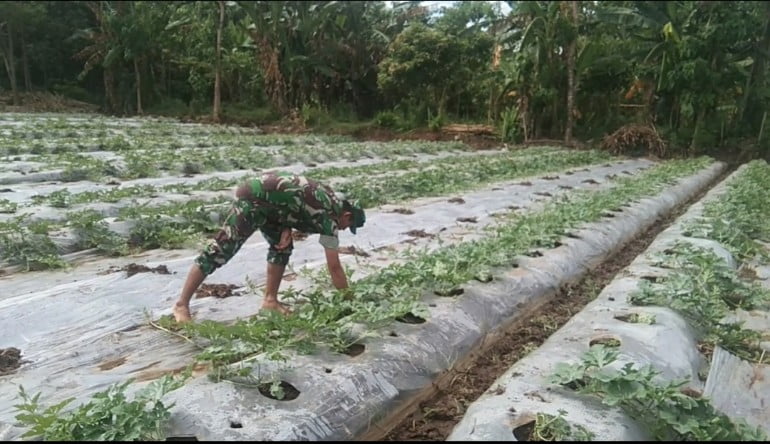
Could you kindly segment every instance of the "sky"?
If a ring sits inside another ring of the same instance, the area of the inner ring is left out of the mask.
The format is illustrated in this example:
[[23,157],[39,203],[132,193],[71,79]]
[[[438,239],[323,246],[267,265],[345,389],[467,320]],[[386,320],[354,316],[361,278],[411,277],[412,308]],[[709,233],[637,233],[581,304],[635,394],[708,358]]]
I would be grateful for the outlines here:
[[[428,7],[450,6],[456,2],[454,1],[422,1],[421,5]],[[500,4],[502,14],[507,14],[511,9],[506,2],[502,1],[490,1],[490,3],[496,3]],[[392,6],[392,1],[384,1],[388,6]]]

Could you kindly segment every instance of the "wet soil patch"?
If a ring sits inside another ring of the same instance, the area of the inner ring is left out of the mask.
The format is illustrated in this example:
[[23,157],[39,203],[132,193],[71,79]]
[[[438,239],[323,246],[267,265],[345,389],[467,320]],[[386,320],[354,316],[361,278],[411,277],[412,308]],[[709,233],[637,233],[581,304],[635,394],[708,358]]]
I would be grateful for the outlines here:
[[[623,269],[648,247],[659,233],[665,229],[694,202],[701,198],[708,190],[709,186],[691,200],[673,211],[669,216],[651,225],[649,229],[618,250],[617,254],[586,274],[580,282],[563,287],[555,297],[528,316],[523,316],[521,321],[509,327],[491,347],[481,350],[461,369],[454,369],[448,372],[442,383],[434,382],[431,394],[421,402],[415,404],[407,416],[403,410],[398,418],[393,417],[383,425],[385,436],[378,432],[370,432],[375,439],[389,441],[425,440],[444,441],[464,415],[467,407],[492,386],[496,380],[516,362],[534,349],[542,345],[550,335],[562,326],[592,300]],[[726,171],[711,184],[719,183],[730,171]],[[709,348],[706,343],[701,348]]]
[[421,238],[432,238],[436,236],[432,234],[430,234],[421,229],[419,230],[415,229],[401,234],[405,234],[409,236]]
[[225,298],[233,296],[233,290],[240,288],[236,285],[230,284],[202,284],[199,288],[196,293],[196,298],[200,299],[201,298],[211,297],[220,298]]
[[447,202],[451,203],[464,204],[465,202],[464,198],[456,197],[448,200]]
[[339,253],[344,254],[349,254],[364,257],[370,257],[370,254],[363,250],[359,249],[354,246],[347,246],[343,247],[339,247]]
[[388,211],[390,213],[394,213],[408,215],[414,214],[414,211],[411,210],[406,208],[398,208]]
[[21,356],[21,350],[14,347],[9,347],[11,348],[0,349],[0,376],[6,375],[10,374],[14,372],[20,367],[22,363]]

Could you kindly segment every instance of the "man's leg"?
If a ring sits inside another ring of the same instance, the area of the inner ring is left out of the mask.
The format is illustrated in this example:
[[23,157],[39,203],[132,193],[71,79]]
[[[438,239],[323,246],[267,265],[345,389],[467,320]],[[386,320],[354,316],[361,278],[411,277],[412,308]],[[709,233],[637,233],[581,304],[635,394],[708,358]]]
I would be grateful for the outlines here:
[[265,288],[264,299],[262,305],[262,309],[268,309],[277,310],[284,314],[290,314],[291,312],[287,306],[278,301],[278,291],[287,265],[293,249],[293,242],[285,250],[277,250],[276,246],[280,241],[281,229],[264,228],[261,230],[263,235],[270,245],[267,257],[267,276]]
[[207,276],[228,262],[238,251],[255,230],[258,215],[251,203],[245,200],[237,200],[228,214],[222,228],[212,241],[196,259],[190,269],[179,299],[173,307],[173,313],[177,322],[186,322],[191,320],[189,305],[192,296]]

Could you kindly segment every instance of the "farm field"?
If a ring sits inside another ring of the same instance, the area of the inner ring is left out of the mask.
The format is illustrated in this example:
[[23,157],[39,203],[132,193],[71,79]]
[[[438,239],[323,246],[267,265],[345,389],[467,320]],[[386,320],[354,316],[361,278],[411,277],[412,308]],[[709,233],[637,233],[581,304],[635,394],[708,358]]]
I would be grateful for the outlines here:
[[[727,166],[706,157],[663,161],[613,156],[601,151],[545,147],[475,150],[460,142],[357,142],[338,136],[260,134],[257,130],[160,120],[47,114],[1,114],[0,119],[0,371],[0,438],[19,439],[37,417],[36,435],[51,439],[74,436],[219,439],[310,440],[397,436],[422,439],[507,440],[587,433],[595,439],[696,438],[759,439],[768,419],[760,407],[768,395],[768,385],[752,390],[748,410],[735,410],[737,389],[728,392],[713,380],[728,371],[767,371],[768,267],[770,167],[757,161],[726,176]],[[178,326],[168,316],[195,256],[219,228],[238,181],[269,170],[289,170],[326,182],[362,200],[368,220],[357,236],[340,232],[344,263],[353,284],[353,301],[331,288],[317,236],[295,233],[295,249],[281,288],[281,299],[296,311],[289,319],[258,311],[265,274],[266,241],[254,234],[232,261],[211,275],[191,303],[195,323]],[[559,291],[623,251],[625,247],[673,213],[687,211],[649,245],[663,260],[640,255],[543,344],[509,363],[515,365],[487,392],[438,428],[423,408],[418,427],[407,427],[415,399],[428,399],[432,384],[483,351],[495,337],[562,296]],[[605,366],[619,361],[653,365],[666,381],[689,377],[690,388],[713,398],[713,406],[697,395],[683,400],[675,385],[656,387],[649,373],[624,373],[607,382]],[[51,411],[18,418],[19,388],[45,406],[73,398],[65,410],[93,401],[93,395],[106,391],[111,395],[71,417]],[[694,404],[700,413],[685,417],[688,429],[669,417],[633,416],[645,394],[655,392],[658,411],[680,415]],[[122,393],[165,403],[147,416],[130,413]],[[126,419],[104,430],[93,412],[106,412],[118,405]],[[531,400],[533,390],[560,397],[558,402]],[[616,381],[628,390],[608,396],[605,385]],[[715,248],[718,256],[677,243],[690,240],[698,247]],[[545,374],[560,362],[552,391]],[[732,317],[747,321],[750,327],[719,323]],[[579,387],[580,395],[558,394],[564,387]],[[586,351],[588,361],[565,368]],[[589,401],[595,393],[602,394],[605,406]],[[714,426],[697,425],[698,421],[714,418]],[[733,425],[743,418],[754,428]],[[739,299],[723,300],[730,291]]]

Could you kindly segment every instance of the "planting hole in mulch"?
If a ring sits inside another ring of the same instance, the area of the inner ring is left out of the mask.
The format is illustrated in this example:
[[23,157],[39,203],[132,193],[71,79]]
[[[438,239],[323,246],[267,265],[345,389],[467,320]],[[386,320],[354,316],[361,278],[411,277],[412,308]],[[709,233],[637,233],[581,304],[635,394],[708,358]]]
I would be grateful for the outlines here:
[[535,251],[531,251],[524,254],[527,256],[532,257],[542,257],[543,255],[542,253],[536,250]]
[[396,318],[396,321],[409,324],[421,324],[425,322],[425,319],[415,315],[414,314],[410,312],[400,317]]
[[329,374],[331,374],[333,370],[330,368],[324,368],[324,373]]
[[213,297],[223,299],[234,295],[232,291],[240,287],[232,284],[202,284],[199,288],[196,293],[196,298],[201,299],[199,298]]
[[607,175],[604,177],[610,180],[616,179],[618,176],[616,174],[610,174],[612,175]]
[[572,171],[568,171],[564,174],[567,175],[572,175],[575,173]]
[[517,441],[533,441],[533,434],[535,429],[536,421],[532,420],[528,422],[513,429],[513,434]]
[[614,218],[615,216],[616,215],[608,212],[602,214],[602,217],[610,218]]
[[499,187],[495,187],[490,190],[495,191],[503,190],[504,189]]
[[605,167],[610,167],[613,165],[609,163],[602,165]]
[[542,179],[547,180],[558,180],[560,177],[557,175],[553,176],[546,176],[542,177]]
[[534,194],[536,195],[548,197],[552,197],[553,195],[551,193],[547,192],[535,192]]
[[528,181],[523,181],[525,182],[520,182],[519,185],[524,186],[532,186],[532,183]]
[[459,222],[473,223],[477,223],[478,222],[476,217],[458,217],[456,220]]
[[589,347],[596,345],[603,345],[607,347],[621,347],[621,341],[617,338],[609,336],[603,336],[596,338],[592,339],[589,343]]
[[573,233],[569,233],[568,231],[565,236],[569,238],[576,239],[581,239],[583,238]]
[[13,190],[9,188],[2,188],[4,189],[0,189],[0,193],[4,193],[13,192]]
[[295,241],[302,241],[308,238],[309,235],[306,233],[294,230],[292,232],[292,239]]
[[9,347],[11,348],[0,349],[0,376],[10,374],[16,371],[21,365],[21,350],[14,347]]
[[447,202],[451,203],[464,204],[465,202],[464,198],[456,197],[448,200]]
[[591,184],[596,185],[600,183],[593,179],[586,179],[581,182],[583,183]]
[[409,236],[423,238],[431,238],[435,237],[435,235],[427,233],[423,230],[421,229],[419,230],[415,229],[401,234],[405,234]]
[[394,213],[408,215],[414,214],[414,211],[406,208],[398,208],[388,211],[390,213]]
[[238,429],[243,427],[241,422],[237,420],[230,420],[230,428]]
[[626,170],[623,170],[622,173],[628,175],[632,175],[634,174]]
[[391,331],[388,335],[388,336],[393,337],[398,337],[398,334],[393,331]]
[[656,276],[641,276],[640,279],[653,283],[657,283],[662,282],[664,278]]
[[362,354],[365,350],[365,345],[363,344],[352,344],[346,349],[342,352],[342,353],[347,355],[351,357],[355,357]]
[[463,294],[465,290],[461,287],[453,287],[455,288],[445,289],[438,289],[434,290],[434,293],[439,296],[448,297],[458,296]]
[[347,246],[343,247],[339,247],[339,253],[344,254],[350,254],[363,257],[370,257],[370,254],[363,250],[359,249],[354,246]]
[[300,391],[293,386],[289,383],[285,381],[280,381],[279,385],[283,392],[283,397],[279,399],[279,398],[271,392],[271,388],[272,384],[266,383],[260,384],[258,387],[259,392],[264,396],[271,399],[282,401],[290,401],[296,399],[300,395]]
[[521,208],[520,206],[510,205],[512,206],[508,206],[507,209],[515,211],[518,210],[522,209]]
[[615,315],[614,319],[627,323],[642,324],[650,325],[655,324],[655,315],[646,313],[626,313],[628,314]]
[[567,185],[559,185],[560,190],[561,189],[570,190],[574,188],[574,187]]
[[313,162],[309,162],[308,164],[307,162],[307,166],[313,168],[311,167],[316,167],[317,165],[317,164]]

